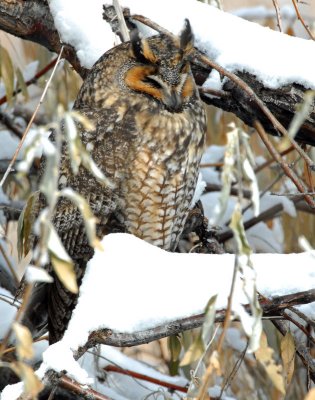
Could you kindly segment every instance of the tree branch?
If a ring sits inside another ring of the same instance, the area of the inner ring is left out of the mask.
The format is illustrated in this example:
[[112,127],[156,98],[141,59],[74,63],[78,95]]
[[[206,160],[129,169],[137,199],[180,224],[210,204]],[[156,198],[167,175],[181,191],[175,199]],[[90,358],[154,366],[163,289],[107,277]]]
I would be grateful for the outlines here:
[[[146,343],[166,337],[178,334],[184,331],[200,327],[204,320],[204,314],[200,314],[167,323],[163,325],[150,329],[133,333],[114,332],[108,329],[104,329],[92,332],[86,345],[78,350],[75,358],[79,358],[86,351],[97,344],[104,344],[119,347],[131,347]],[[263,312],[264,317],[273,317],[277,316],[282,317],[283,310],[297,305],[308,304],[315,301],[315,290],[311,290],[287,295],[273,297],[272,299],[261,298],[260,302]],[[217,310],[215,322],[223,322],[225,317],[225,310]],[[250,307],[246,306],[247,311],[250,312]]]
[[[0,5],[0,29],[26,40],[31,40],[44,46],[55,53],[59,53],[61,46],[60,38],[56,29],[46,0],[17,0],[13,2],[9,0],[1,0]],[[256,77],[245,72],[236,72],[237,76],[243,80],[251,88],[275,117],[284,127],[288,127],[296,111],[296,105],[303,102],[304,92],[309,89],[298,84],[294,84],[275,89],[266,88]],[[223,86],[223,91],[210,96],[205,92],[201,94],[203,100],[207,103],[235,114],[247,124],[253,126],[254,120],[259,120],[267,132],[278,136],[279,132],[275,128],[272,123],[263,112],[252,100],[250,96],[246,96],[242,90],[230,80],[226,81]],[[308,144],[315,145],[315,106],[297,134],[296,140]],[[192,62],[192,69],[197,84],[201,86],[207,78],[212,68],[195,59]],[[80,65],[74,49],[71,45],[65,44],[64,57],[84,79],[88,70]],[[165,31],[161,26],[160,31]]]

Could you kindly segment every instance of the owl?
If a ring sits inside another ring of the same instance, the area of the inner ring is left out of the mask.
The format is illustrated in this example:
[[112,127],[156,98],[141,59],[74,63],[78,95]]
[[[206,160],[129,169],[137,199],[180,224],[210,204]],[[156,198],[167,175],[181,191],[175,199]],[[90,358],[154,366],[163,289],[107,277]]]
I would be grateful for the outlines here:
[[[206,124],[206,115],[191,71],[189,58],[193,50],[193,32],[187,19],[180,37],[161,35],[142,40],[136,31],[132,32],[130,42],[123,43],[104,54],[95,64],[85,80],[74,104],[74,109],[89,119],[95,127],[91,132],[78,125],[82,141],[94,161],[112,183],[113,187],[104,187],[82,166],[76,175],[72,173],[68,154],[65,147],[62,156],[59,182],[60,188],[69,187],[85,197],[98,221],[97,234],[99,238],[111,232],[128,232],[165,250],[175,251],[185,224],[197,181],[199,165],[204,147]],[[27,325],[45,326],[47,314],[50,343],[58,341],[65,331],[77,298],[65,289],[55,275],[54,284],[41,284],[35,288],[25,320]],[[93,255],[93,249],[89,246],[82,217],[74,204],[62,197],[56,207],[53,223],[67,251],[74,262],[77,279],[80,285],[88,261]]]

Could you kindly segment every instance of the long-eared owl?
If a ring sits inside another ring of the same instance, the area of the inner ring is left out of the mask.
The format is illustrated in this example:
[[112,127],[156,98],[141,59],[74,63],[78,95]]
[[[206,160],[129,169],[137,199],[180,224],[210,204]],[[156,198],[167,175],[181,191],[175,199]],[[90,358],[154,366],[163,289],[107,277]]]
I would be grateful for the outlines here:
[[[193,49],[193,35],[188,20],[179,37],[171,37],[163,35],[142,39],[135,33],[131,41],[117,46],[103,55],[92,68],[82,86],[73,108],[86,116],[96,126],[94,131],[85,131],[80,127],[81,140],[98,166],[114,184],[114,188],[105,188],[82,166],[77,175],[72,174],[67,151],[63,154],[60,171],[60,187],[69,186],[86,198],[98,220],[97,233],[99,237],[111,232],[123,231],[131,233],[165,250],[174,251],[177,245],[187,217],[197,181],[200,159],[203,151],[206,125],[206,117],[190,67],[189,57]],[[53,222],[66,249],[74,262],[79,285],[87,262],[93,256],[93,250],[88,244],[81,215],[74,204],[62,197],[57,205]],[[76,301],[76,296],[68,292],[54,275],[55,282],[45,292],[48,305],[48,325],[51,342],[59,340],[66,328]],[[29,307],[34,310],[36,291]],[[41,320],[40,325],[46,322]]]

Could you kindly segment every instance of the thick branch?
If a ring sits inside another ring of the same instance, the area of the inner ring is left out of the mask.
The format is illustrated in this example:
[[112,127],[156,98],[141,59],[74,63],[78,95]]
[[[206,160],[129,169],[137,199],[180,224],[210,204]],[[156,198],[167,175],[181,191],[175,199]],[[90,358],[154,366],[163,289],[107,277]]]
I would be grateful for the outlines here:
[[[61,45],[58,33],[55,28],[53,20],[46,0],[13,0],[1,0],[0,5],[0,29],[19,37],[39,43],[55,53],[59,53]],[[236,75],[245,81],[254,91],[279,121],[287,128],[296,110],[296,105],[302,102],[304,93],[308,89],[298,84],[289,85],[276,89],[266,88],[256,77],[245,72],[237,72]],[[223,87],[225,95],[210,96],[203,92],[202,97],[205,102],[235,114],[251,127],[256,119],[261,122],[265,130],[271,134],[278,135],[278,133],[264,114],[233,82],[227,80]],[[315,145],[315,112],[312,111],[302,126],[296,139],[307,144]],[[63,55],[83,78],[88,71],[80,65],[73,47],[66,44]],[[207,66],[203,65],[198,60],[193,60],[193,73],[198,85],[202,85],[207,78],[211,69]]]
[[[196,328],[201,326],[204,319],[204,315],[200,314],[167,323],[152,329],[131,333],[114,332],[110,330],[106,329],[101,330],[91,333],[88,343],[78,351],[78,357],[82,355],[87,349],[97,344],[103,344],[120,347],[129,347],[147,343],[169,336],[175,335],[184,331]],[[264,298],[260,300],[260,304],[263,310],[263,315],[266,317],[282,316],[282,312],[286,309],[295,305],[308,304],[315,301],[315,290],[301,292],[282,296],[278,296],[267,300]],[[218,310],[216,313],[216,322],[220,322],[224,321],[225,315],[225,310]],[[250,313],[250,307],[246,308]]]
[[[30,0],[26,1],[22,0],[1,0],[0,5],[0,29],[11,34],[19,37],[23,39],[35,42],[45,47],[52,52],[59,53],[62,45],[46,0]],[[74,48],[70,45],[64,46],[64,58],[68,60],[77,72],[83,77],[86,75],[87,70],[81,66],[75,52]]]

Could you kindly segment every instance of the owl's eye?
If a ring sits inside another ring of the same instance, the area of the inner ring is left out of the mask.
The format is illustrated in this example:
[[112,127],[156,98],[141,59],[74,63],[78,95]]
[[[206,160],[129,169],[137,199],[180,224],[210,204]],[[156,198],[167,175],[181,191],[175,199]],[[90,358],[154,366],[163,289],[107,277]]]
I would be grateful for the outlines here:
[[182,65],[181,64],[179,71],[180,69],[180,73],[187,73],[189,68],[189,64],[187,62],[183,62]]
[[160,82],[159,84],[159,81],[152,76],[146,76],[143,81],[144,83],[148,84],[153,87],[157,89],[162,89],[162,86]]

